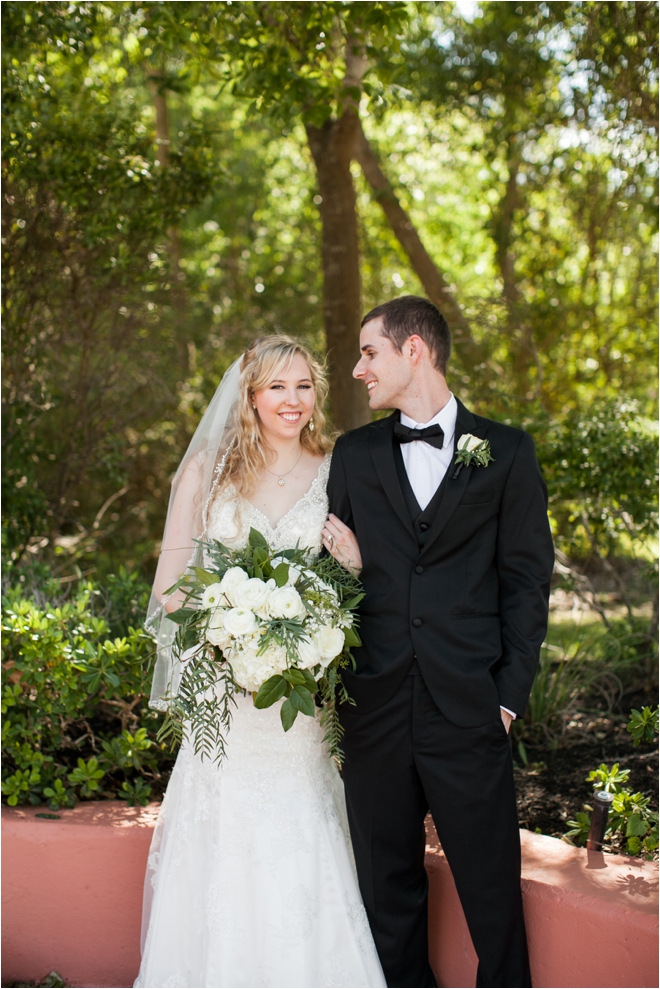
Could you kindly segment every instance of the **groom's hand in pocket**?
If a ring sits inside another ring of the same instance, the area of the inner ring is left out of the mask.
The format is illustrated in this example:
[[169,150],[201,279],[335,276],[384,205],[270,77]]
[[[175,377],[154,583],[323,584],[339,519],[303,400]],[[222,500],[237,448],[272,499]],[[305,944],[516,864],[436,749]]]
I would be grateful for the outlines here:
[[506,730],[507,734],[509,734],[513,718],[511,714],[503,708],[500,708],[501,717]]

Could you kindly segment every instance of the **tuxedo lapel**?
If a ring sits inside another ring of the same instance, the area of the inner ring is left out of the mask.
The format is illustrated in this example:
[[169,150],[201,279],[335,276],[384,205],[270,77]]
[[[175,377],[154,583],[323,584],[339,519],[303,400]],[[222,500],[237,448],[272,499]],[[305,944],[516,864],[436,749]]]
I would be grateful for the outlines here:
[[456,453],[458,442],[462,435],[470,432],[483,439],[487,430],[487,426],[478,427],[475,418],[461,402],[457,400],[458,410],[454,440],[454,454],[446,476],[444,493],[427,538],[422,555],[427,552],[442,532],[459,503],[466,489],[473,467],[462,466],[457,477]]
[[393,442],[393,430],[394,422],[398,421],[398,412],[374,424],[374,428],[370,430],[369,439],[370,455],[382,486],[395,511],[408,531],[414,537],[413,525],[398,478],[394,457]]

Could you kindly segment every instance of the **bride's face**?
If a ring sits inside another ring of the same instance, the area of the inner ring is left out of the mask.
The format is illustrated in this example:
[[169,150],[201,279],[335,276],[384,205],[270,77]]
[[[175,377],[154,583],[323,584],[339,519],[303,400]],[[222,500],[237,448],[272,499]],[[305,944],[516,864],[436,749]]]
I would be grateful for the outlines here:
[[281,377],[271,383],[265,388],[254,393],[252,400],[257,413],[261,428],[266,438],[279,439],[292,439],[297,437],[312,416],[315,399],[315,393],[309,367],[302,355],[296,354],[289,368],[281,373]]

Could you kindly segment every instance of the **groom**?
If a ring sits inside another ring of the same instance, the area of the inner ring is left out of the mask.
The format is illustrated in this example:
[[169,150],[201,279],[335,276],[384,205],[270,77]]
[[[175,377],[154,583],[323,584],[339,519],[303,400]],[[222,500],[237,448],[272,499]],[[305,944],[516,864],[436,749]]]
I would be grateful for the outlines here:
[[[397,412],[340,437],[334,450],[329,481],[330,511],[356,533],[362,555],[365,596],[360,607],[363,647],[355,651],[357,670],[343,675],[355,706],[343,705],[346,796],[361,891],[389,987],[431,987],[436,985],[428,960],[424,818],[430,809],[457,887],[479,962],[477,987],[531,987],[520,886],[520,846],[508,730],[513,718],[523,716],[545,634],[553,550],[546,509],[547,497],[531,438],[521,431],[472,414],[449,391],[445,377],[451,342],[446,320],[430,301],[409,295],[378,306],[364,317],[360,339],[361,357],[352,373],[368,387],[370,408]],[[492,459],[485,465],[456,463],[457,442],[468,434],[487,441]]]

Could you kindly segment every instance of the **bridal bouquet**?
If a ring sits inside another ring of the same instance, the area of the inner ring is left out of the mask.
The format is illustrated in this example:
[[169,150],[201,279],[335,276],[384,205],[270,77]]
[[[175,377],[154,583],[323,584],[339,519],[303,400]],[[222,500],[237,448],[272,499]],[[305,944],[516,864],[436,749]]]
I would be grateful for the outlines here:
[[204,543],[208,568],[192,567],[168,593],[181,589],[185,594],[184,606],[167,616],[179,626],[173,647],[183,669],[177,696],[169,698],[169,710],[158,737],[177,744],[189,730],[196,752],[222,759],[225,750],[223,732],[230,729],[232,697],[238,689],[253,693],[255,707],[265,709],[284,697],[280,712],[284,732],[290,729],[299,713],[315,717],[317,697],[321,708],[321,720],[332,755],[341,763],[341,728],[337,715],[337,702],[349,701],[339,670],[352,662],[351,648],[361,645],[356,629],[355,609],[363,596],[358,579],[330,556],[311,560],[306,552],[297,548],[274,553],[260,532],[251,529],[247,548],[233,552],[218,542]]

